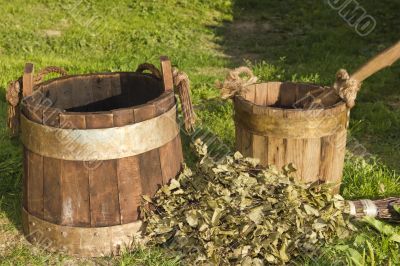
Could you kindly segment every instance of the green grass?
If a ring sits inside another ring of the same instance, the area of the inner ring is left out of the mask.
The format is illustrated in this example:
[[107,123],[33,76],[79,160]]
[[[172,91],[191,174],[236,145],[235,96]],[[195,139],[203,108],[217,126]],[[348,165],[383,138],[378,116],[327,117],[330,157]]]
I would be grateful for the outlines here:
[[[234,1],[216,0],[119,1],[115,4],[108,1],[64,1],[62,5],[58,1],[46,0],[31,2],[18,1],[0,1],[0,74],[0,124],[5,125],[6,107],[4,93],[8,82],[20,76],[25,62],[34,62],[37,69],[49,65],[60,65],[72,73],[84,73],[106,71],[133,70],[142,62],[157,63],[159,55],[169,55],[174,65],[188,73],[191,79],[193,100],[195,104],[199,122],[206,131],[216,135],[229,146],[233,148],[234,134],[231,103],[219,100],[214,84],[216,79],[223,80],[228,68],[245,64],[250,65],[261,80],[288,80],[313,82],[326,85],[332,84],[335,72],[342,67],[352,71],[379,51],[396,41],[400,20],[398,13],[400,3],[396,1],[359,0],[360,4],[377,20],[377,26],[373,33],[362,38],[333,10],[323,1],[238,0]],[[349,151],[345,167],[342,194],[347,198],[400,196],[399,162],[400,156],[399,142],[400,130],[400,63],[368,79],[364,84],[351,118]],[[19,142],[9,140],[4,126],[0,127],[0,265],[90,264],[149,265],[178,265],[176,258],[168,256],[161,250],[143,250],[125,254],[120,257],[89,260],[71,258],[38,250],[26,244],[19,232],[21,225],[19,210],[21,203],[21,148]],[[313,265],[349,263],[349,257],[342,247],[347,245],[362,254],[365,250],[367,264],[386,265],[400,265],[399,245],[374,229],[361,225],[360,233],[345,242],[326,248],[325,256],[298,262]],[[359,152],[361,147],[368,152],[367,161],[351,155]],[[192,161],[189,150],[185,148],[186,159]],[[57,36],[50,36],[50,30],[57,31]],[[184,142],[188,148],[189,137],[184,137]],[[2,243],[7,243],[5,248],[1,248]]]

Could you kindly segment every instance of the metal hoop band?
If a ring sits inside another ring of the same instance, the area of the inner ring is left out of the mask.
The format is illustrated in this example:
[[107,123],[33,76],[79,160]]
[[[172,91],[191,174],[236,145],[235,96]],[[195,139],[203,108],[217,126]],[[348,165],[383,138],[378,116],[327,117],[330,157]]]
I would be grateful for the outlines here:
[[165,113],[157,117],[141,122],[125,126],[101,129],[70,129],[56,128],[43,125],[31,121],[21,114],[21,139],[26,148],[35,153],[44,156],[58,159],[83,161],[104,160],[117,159],[136,155],[161,147],[174,139],[179,133],[179,129],[176,120],[176,106]]
[[24,208],[22,214],[23,227],[25,235],[28,241],[45,249],[51,251],[63,252],[70,255],[74,255],[86,257],[97,257],[106,255],[117,254],[125,248],[130,246],[134,240],[141,241],[140,235],[142,227],[142,222],[138,221],[133,223],[107,227],[98,227],[94,228],[86,227],[72,227],[59,225],[48,222],[31,215]]

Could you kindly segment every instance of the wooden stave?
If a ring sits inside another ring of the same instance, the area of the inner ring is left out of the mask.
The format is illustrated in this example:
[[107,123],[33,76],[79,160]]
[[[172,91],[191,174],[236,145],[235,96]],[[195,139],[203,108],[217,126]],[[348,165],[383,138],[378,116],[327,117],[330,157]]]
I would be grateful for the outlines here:
[[[295,173],[295,177],[304,182],[310,182],[319,181],[325,183],[331,183],[334,187],[334,191],[338,192],[339,186],[342,179],[342,173],[345,154],[346,136],[346,131],[344,130],[332,135],[321,138],[299,139],[290,139],[256,135],[237,125],[236,126],[236,149],[245,156],[252,157],[260,159],[260,164],[264,166],[274,165],[279,169],[290,163],[294,163],[298,169],[300,161],[300,172]],[[296,154],[287,154],[289,147],[300,147]],[[314,145],[320,148],[316,149],[305,148],[309,145]],[[306,163],[311,166],[313,170],[307,170],[308,168],[302,165]],[[264,148],[260,148],[260,142],[263,142]],[[332,148],[339,145],[340,149]],[[253,142],[258,138],[258,143]],[[318,158],[327,157],[323,160]],[[330,163],[331,160],[336,163]],[[309,173],[314,173],[313,176]],[[305,169],[307,172],[303,172]]]

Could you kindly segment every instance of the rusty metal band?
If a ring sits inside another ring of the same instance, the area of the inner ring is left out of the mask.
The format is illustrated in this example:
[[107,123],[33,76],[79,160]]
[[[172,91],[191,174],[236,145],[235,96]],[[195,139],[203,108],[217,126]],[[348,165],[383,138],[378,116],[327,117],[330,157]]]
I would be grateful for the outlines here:
[[43,125],[31,121],[21,114],[21,139],[26,148],[37,154],[48,157],[66,160],[88,161],[117,159],[136,155],[161,147],[174,139],[179,133],[179,128],[176,119],[176,106],[165,113],[157,117],[141,122],[121,127],[116,127],[100,129],[68,129],[56,128]]
[[78,227],[64,226],[51,223],[38,218],[30,214],[23,208],[22,215],[23,228],[26,239],[33,244],[37,245],[41,248],[54,252],[62,252],[69,255],[88,257],[98,257],[108,255],[117,255],[123,250],[132,246],[132,243],[142,243],[143,239],[141,238],[142,226],[142,221],[137,221],[132,223],[107,227]]
[[336,115],[329,115],[317,117],[302,118],[286,117],[275,117],[264,114],[255,114],[236,108],[235,111],[235,123],[242,128],[257,135],[266,136],[270,136],[280,138],[318,138],[335,134],[335,133],[340,132],[346,129],[347,119],[347,110]]

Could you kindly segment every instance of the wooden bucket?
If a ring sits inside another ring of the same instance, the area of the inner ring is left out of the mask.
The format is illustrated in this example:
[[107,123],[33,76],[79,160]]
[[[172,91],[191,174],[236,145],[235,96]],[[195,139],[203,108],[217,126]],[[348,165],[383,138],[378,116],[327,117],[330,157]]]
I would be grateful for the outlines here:
[[333,190],[337,191],[341,182],[344,161],[346,141],[346,131],[348,120],[348,112],[345,102],[340,101],[331,106],[308,109],[303,108],[304,104],[309,101],[311,96],[320,94],[324,88],[314,85],[293,83],[270,82],[246,86],[242,94],[234,97],[234,101],[236,133],[236,149],[246,156],[259,158],[262,165],[275,165],[280,168],[292,162],[298,170],[294,173],[297,179],[306,182],[320,181],[338,184]]
[[153,196],[158,188],[176,176],[180,170],[183,159],[179,129],[176,119],[176,104],[173,90],[171,66],[168,60],[164,59],[162,63],[163,76],[133,72],[122,72],[67,76],[50,80],[36,86],[35,92],[24,100],[21,117],[21,138],[24,145],[24,185],[23,212],[24,230],[28,240],[52,251],[62,251],[68,254],[93,257],[117,253],[126,246],[132,243],[142,227],[138,211],[142,195]]

